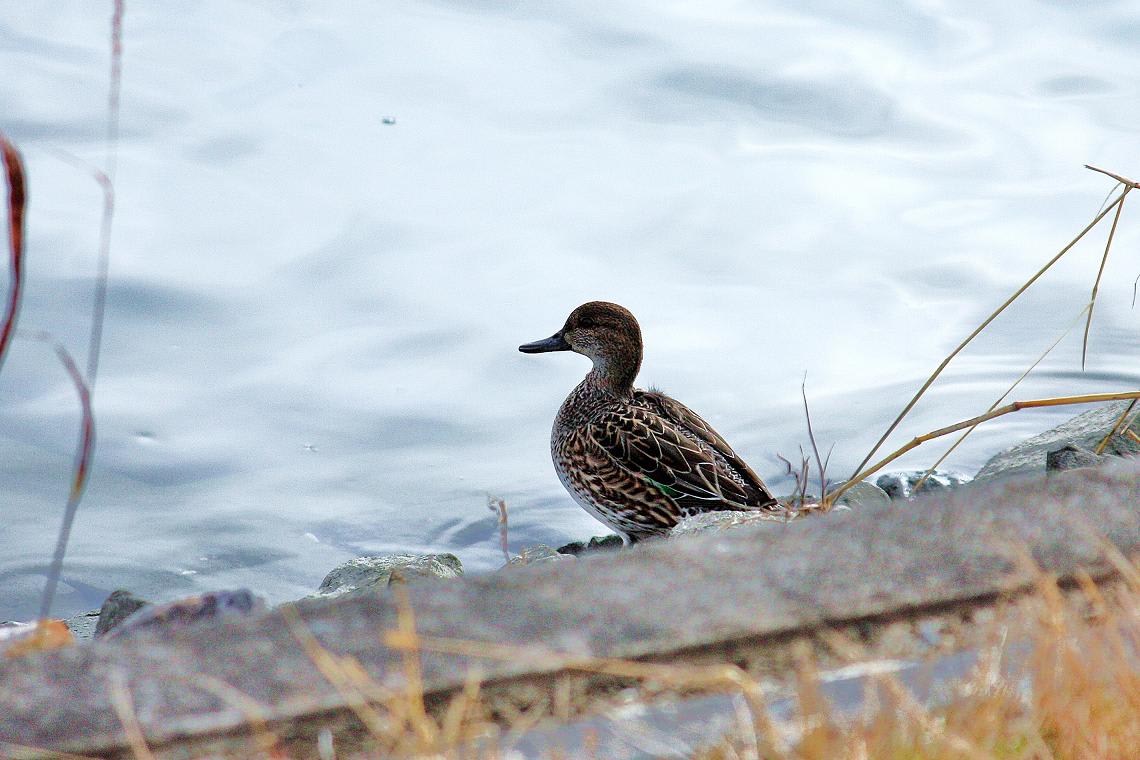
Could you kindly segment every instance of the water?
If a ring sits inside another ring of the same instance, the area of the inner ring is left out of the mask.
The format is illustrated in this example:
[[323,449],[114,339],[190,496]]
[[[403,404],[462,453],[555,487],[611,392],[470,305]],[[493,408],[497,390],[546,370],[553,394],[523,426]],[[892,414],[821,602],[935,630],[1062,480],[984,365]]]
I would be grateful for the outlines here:
[[[584,538],[602,530],[560,489],[546,447],[553,412],[588,366],[576,355],[521,356],[516,345],[551,334],[577,303],[603,298],[627,305],[641,320],[648,348],[640,383],[658,385],[705,415],[778,491],[788,489],[776,453],[792,456],[806,440],[799,394],[805,371],[815,426],[838,478],[847,475],[940,357],[1094,216],[1112,182],[1081,168],[1086,162],[1137,175],[1139,11],[1134,3],[832,3],[628,2],[474,2],[129,4],[125,21],[123,94],[110,296],[96,404],[99,444],[94,474],[75,527],[56,613],[88,610],[119,585],[159,599],[208,588],[250,586],[277,602],[311,592],[332,566],[358,553],[453,550],[471,573],[501,564],[489,493],[509,502],[512,547]],[[100,211],[98,187],[54,150],[103,166],[110,4],[76,1],[8,3],[0,16],[0,127],[23,148],[30,179],[28,284],[20,326],[51,330],[84,362]],[[79,417],[73,391],[49,349],[18,341],[0,374],[0,619],[33,616],[64,502]],[[1086,301],[1107,229],[1102,227],[966,353],[911,419],[897,441],[983,410],[1073,319]],[[1078,330],[1016,395],[1020,398],[1135,388],[1133,286],[1140,226],[1126,208],[1101,290],[1086,373],[1079,372]],[[977,434],[949,463],[971,473],[992,453],[1069,415],[1061,410],[1004,417]],[[925,465],[942,450],[924,448],[899,465]]]

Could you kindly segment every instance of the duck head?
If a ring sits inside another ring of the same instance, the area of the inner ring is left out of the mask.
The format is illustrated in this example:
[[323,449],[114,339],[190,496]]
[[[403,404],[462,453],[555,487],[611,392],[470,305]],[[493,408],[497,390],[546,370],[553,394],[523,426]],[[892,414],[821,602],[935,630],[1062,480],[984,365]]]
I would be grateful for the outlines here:
[[619,392],[632,392],[632,385],[640,366],[643,348],[640,327],[634,316],[624,307],[608,302],[596,301],[581,305],[570,314],[562,328],[551,337],[519,346],[520,352],[537,353],[557,351],[572,351],[592,359],[595,379]]

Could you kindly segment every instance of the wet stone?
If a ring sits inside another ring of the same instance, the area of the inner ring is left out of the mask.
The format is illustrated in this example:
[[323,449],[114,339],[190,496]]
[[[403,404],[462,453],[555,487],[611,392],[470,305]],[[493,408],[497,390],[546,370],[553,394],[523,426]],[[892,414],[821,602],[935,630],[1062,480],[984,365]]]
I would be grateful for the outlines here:
[[441,562],[437,559],[431,561],[419,563],[412,563],[393,568],[388,579],[388,586],[427,580],[437,580],[458,577],[462,575],[461,567],[457,574],[455,570],[458,565],[459,561],[456,557],[455,564]]
[[98,614],[98,621],[94,630],[94,637],[100,637],[106,634],[140,609],[150,604],[147,600],[142,599],[123,589],[119,589],[111,593],[104,602]]
[[88,640],[96,637],[97,625],[100,615],[100,610],[93,610],[73,616],[65,620],[65,624],[76,640]]
[[878,485],[863,481],[853,485],[841,495],[837,503],[853,509],[861,509],[880,504],[888,504],[892,498]]
[[1069,444],[1058,449],[1046,452],[1046,472],[1055,472],[1096,466],[1103,462],[1103,457],[1084,447],[1074,444]]
[[[924,470],[890,472],[882,475],[876,480],[876,485],[881,489],[893,500],[903,500],[912,498],[915,494],[914,487],[918,484],[925,472]],[[947,491],[968,483],[971,479],[967,476],[957,473],[935,470],[922,486],[920,493],[931,493]]]
[[610,551],[622,548],[624,544],[620,536],[613,534],[593,537],[587,542],[577,541],[569,543],[558,548],[557,551],[562,554],[575,555],[598,551]]
[[574,555],[563,553],[545,544],[540,544],[535,546],[523,548],[517,555],[512,557],[509,562],[504,568],[516,567],[539,563],[546,563],[572,559]]
[[669,535],[672,539],[681,536],[720,532],[737,526],[764,523],[777,527],[784,525],[789,521],[784,515],[761,511],[715,511],[701,513],[682,519],[672,530]]
[[[1090,452],[1110,433],[1120,416],[1128,407],[1128,400],[1101,405],[1069,419],[1062,424],[1024,441],[992,457],[977,474],[976,480],[983,481],[1022,475],[1042,475],[1046,470],[1049,453],[1070,446]],[[1140,435],[1140,410],[1134,408],[1127,429],[1111,437],[1104,451],[1104,455],[1129,456],[1140,454],[1140,443],[1127,434],[1127,430]],[[1062,461],[1066,464],[1076,463],[1077,458],[1062,454]]]
[[344,563],[331,571],[323,580],[318,590],[312,597],[319,598],[332,598],[348,595],[359,595],[375,593],[393,585],[427,579],[445,579],[462,577],[463,571],[460,560],[452,553],[426,555],[400,554],[359,557]]
[[208,592],[159,605],[147,605],[128,617],[120,624],[103,635],[108,638],[116,637],[122,633],[141,629],[174,628],[207,621],[216,622],[250,616],[264,611],[266,607],[264,600],[245,588],[241,590]]

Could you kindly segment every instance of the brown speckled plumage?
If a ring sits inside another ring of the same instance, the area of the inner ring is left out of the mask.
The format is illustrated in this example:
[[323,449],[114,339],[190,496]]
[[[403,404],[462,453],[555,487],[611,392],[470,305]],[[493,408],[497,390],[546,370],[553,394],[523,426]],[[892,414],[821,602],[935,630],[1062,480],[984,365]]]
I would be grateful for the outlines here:
[[619,305],[593,301],[575,309],[559,332],[547,339],[519,347],[526,353],[571,350],[589,357],[595,366],[563,402],[555,420],[550,445],[557,475],[574,498],[586,510],[631,542],[667,532],[683,517],[700,512],[718,510],[780,510],[764,483],[709,424],[681,403],[661,393],[633,388],[642,357],[641,329],[631,313]]

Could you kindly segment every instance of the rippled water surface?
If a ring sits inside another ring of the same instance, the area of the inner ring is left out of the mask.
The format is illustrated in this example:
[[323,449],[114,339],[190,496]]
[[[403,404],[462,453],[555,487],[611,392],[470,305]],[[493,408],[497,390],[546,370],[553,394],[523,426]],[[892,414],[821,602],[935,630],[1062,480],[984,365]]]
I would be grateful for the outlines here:
[[[244,584],[280,601],[312,591],[330,567],[358,553],[453,550],[473,572],[501,564],[489,493],[509,502],[512,546],[564,542],[602,531],[560,488],[548,459],[548,429],[559,403],[588,367],[573,354],[521,356],[516,345],[551,334],[574,305],[597,298],[622,302],[640,318],[648,347],[640,383],[658,385],[705,415],[777,490],[787,490],[777,452],[791,457],[807,442],[799,393],[805,371],[815,426],[838,478],[850,472],[927,373],[977,323],[1092,218],[1113,183],[1080,167],[1085,163],[1140,174],[1140,12],[1134,2],[1063,3],[819,2],[266,2],[129,3],[125,20],[122,116],[106,341],[95,395],[99,444],[93,477],[75,527],[57,613],[93,608],[118,585],[155,597]],[[89,323],[100,212],[99,187],[57,152],[104,166],[110,5],[93,0],[8,3],[0,14],[0,128],[22,147],[30,175],[28,282],[21,327],[52,330],[82,360]],[[73,389],[45,346],[18,341],[0,375],[0,619],[32,616],[66,496],[78,418]],[[1107,229],[1101,227],[970,348],[917,410],[898,440],[981,411],[1072,321],[1087,300]],[[1020,398],[1136,388],[1134,284],[1140,223],[1126,207],[1097,308],[1087,371],[1080,372],[1079,328],[1016,394]],[[971,473],[993,452],[1070,414],[1063,409],[1002,418],[953,455],[952,468]],[[942,450],[926,448],[903,463],[926,464]]]

